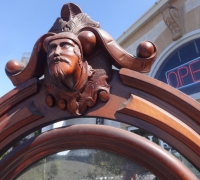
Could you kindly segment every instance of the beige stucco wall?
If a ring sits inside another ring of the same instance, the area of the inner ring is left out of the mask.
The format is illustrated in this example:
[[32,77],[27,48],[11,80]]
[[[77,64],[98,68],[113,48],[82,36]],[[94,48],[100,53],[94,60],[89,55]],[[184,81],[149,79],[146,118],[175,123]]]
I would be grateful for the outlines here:
[[157,45],[158,49],[158,53],[161,54],[170,44],[174,42],[172,39],[172,34],[170,30],[165,23],[163,19],[163,14],[162,14],[164,7],[168,5],[168,4],[178,9],[182,24],[182,26],[183,36],[188,33],[197,29],[200,29],[200,0],[172,0],[167,2],[165,6],[164,6],[155,13],[153,17],[148,17],[148,21],[144,24],[138,28],[137,27],[136,31],[127,38],[122,41],[124,42],[118,42],[125,50],[126,48],[128,52],[135,55],[135,50],[140,42],[144,40],[149,40],[153,42]]
[[149,32],[154,26],[154,24],[153,20],[151,20],[143,26],[134,33],[134,35],[130,36],[131,37],[124,42],[122,43],[124,44],[120,44],[122,47],[126,49],[128,47],[134,42],[136,41],[145,34]]
[[200,27],[200,6],[197,7],[190,11],[186,13],[185,17],[185,21],[186,33],[187,33],[196,29],[199,29]]

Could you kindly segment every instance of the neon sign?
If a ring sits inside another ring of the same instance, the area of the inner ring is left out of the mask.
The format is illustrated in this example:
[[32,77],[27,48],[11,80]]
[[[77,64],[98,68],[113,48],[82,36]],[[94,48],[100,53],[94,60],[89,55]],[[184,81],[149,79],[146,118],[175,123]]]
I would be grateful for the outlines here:
[[183,64],[166,72],[166,75],[167,83],[175,88],[180,89],[187,86],[193,85],[199,83],[200,83],[200,57],[197,58],[193,60]]

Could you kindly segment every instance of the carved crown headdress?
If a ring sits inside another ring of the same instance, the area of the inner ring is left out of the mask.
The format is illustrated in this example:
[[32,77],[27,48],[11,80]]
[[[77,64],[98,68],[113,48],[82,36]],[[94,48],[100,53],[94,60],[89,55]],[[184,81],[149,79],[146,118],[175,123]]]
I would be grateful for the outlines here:
[[50,32],[60,33],[61,32],[73,32],[74,34],[78,34],[82,28],[83,29],[85,27],[95,27],[100,28],[100,24],[99,23],[92,20],[87,14],[83,13],[81,9],[76,4],[70,3],[64,4],[61,10],[61,18],[57,18],[57,19],[49,31]]

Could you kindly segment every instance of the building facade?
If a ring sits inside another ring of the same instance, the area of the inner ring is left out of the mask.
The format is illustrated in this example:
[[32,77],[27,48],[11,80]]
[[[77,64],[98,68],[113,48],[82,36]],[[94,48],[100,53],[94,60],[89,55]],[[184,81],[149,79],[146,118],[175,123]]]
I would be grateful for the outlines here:
[[[136,55],[136,49],[140,42],[145,41],[151,41],[157,46],[158,52],[158,56],[153,65],[150,71],[147,75],[151,77],[159,80],[179,90],[199,102],[200,102],[200,0],[158,0],[149,10],[120,36],[117,40],[118,43],[132,55]],[[198,171],[177,152],[167,144],[153,136],[135,127],[133,127],[122,124],[122,128],[139,134],[158,144],[176,156],[194,172],[199,178],[200,176]]]
[[120,36],[116,41],[131,54],[135,54],[138,44],[143,41],[147,40],[155,43],[158,49],[158,56],[152,67],[150,72],[148,74],[149,76],[157,79],[168,84],[185,93],[193,98],[198,101],[200,101],[200,94],[199,92],[200,88],[199,84],[200,78],[200,63],[199,59],[200,53],[200,1],[196,0],[161,0],[156,2],[154,6],[148,11],[136,22]]

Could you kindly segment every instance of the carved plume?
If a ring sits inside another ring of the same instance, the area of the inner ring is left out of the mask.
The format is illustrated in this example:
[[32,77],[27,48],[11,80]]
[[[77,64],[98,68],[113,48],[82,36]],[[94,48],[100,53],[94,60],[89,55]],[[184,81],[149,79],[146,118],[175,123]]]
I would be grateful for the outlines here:
[[64,5],[61,10],[61,18],[57,18],[57,19],[49,31],[50,32],[59,33],[64,31],[69,32],[73,32],[74,34],[78,34],[82,28],[87,27],[95,27],[100,28],[100,24],[99,23],[92,20],[87,14],[81,12],[83,11],[76,5],[72,3],[68,3]]
[[73,34],[78,34],[81,29],[85,27],[95,27],[99,28],[100,27],[99,23],[92,20],[88,15],[84,13],[81,13],[75,16],[66,23],[66,25],[63,29],[63,31],[69,31],[75,33]]

